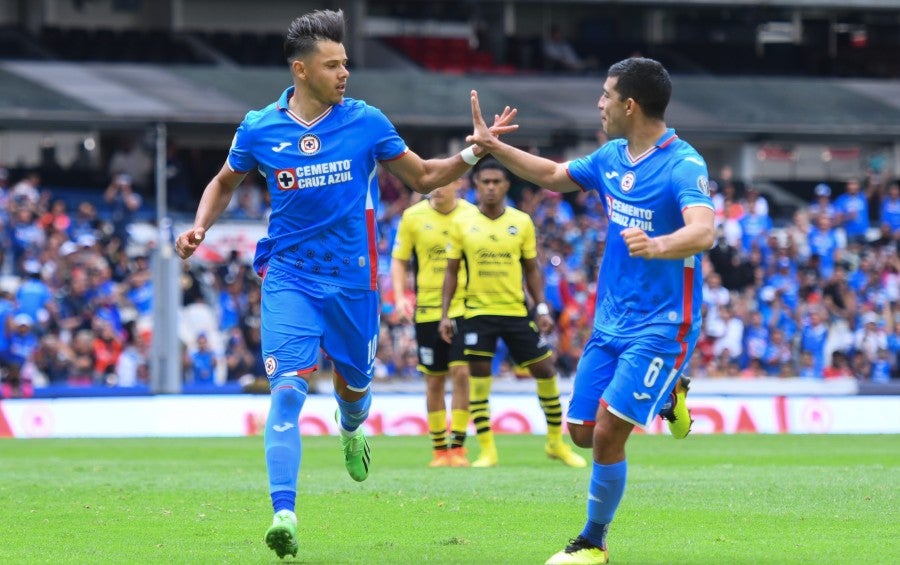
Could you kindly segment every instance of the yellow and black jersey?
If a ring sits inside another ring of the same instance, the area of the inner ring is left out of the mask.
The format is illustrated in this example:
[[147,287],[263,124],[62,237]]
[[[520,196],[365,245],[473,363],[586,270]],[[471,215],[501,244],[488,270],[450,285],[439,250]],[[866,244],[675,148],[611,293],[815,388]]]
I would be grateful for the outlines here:
[[463,259],[466,263],[467,279],[465,296],[466,318],[482,315],[527,316],[523,286],[522,260],[535,258],[537,254],[534,224],[528,215],[514,208],[506,207],[504,213],[496,219],[492,220],[477,210],[454,221],[450,233],[450,245],[447,251],[447,259]]
[[[414,256],[417,264],[416,283],[417,300],[415,318],[416,323],[439,321],[441,317],[441,307],[442,289],[446,268],[447,259],[446,252],[450,234],[451,225],[455,218],[477,211],[476,207],[467,201],[460,199],[454,209],[448,214],[443,214],[435,210],[426,199],[405,210],[400,221],[392,252],[392,258],[406,262]],[[462,316],[464,311],[463,294],[465,286],[465,271],[461,265],[457,291],[452,300],[448,314],[452,318]]]

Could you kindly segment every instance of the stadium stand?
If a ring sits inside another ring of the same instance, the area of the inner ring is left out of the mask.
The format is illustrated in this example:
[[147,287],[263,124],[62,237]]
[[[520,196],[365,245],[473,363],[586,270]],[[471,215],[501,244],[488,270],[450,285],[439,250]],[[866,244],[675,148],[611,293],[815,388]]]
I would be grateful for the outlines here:
[[[364,35],[393,55],[353,70],[351,93],[385,110],[415,145],[445,153],[469,128],[466,91],[476,83],[485,107],[511,103],[521,110],[522,146],[565,160],[597,146],[597,75],[547,74],[540,47],[549,14],[566,26],[578,51],[605,65],[636,53],[657,57],[671,68],[677,86],[670,121],[708,157],[716,184],[721,242],[704,264],[706,323],[692,371],[697,378],[799,376],[820,379],[848,375],[873,386],[900,379],[900,262],[896,253],[900,231],[896,154],[900,122],[897,8],[852,9],[825,3],[809,13],[775,5],[766,9],[665,6],[517,2],[515,25],[497,41],[479,27],[470,2],[449,2],[437,12],[417,2],[369,2],[371,18],[389,18]],[[140,26],[78,25],[49,21],[32,32],[17,22],[0,22],[0,132],[0,191],[0,266],[0,317],[8,321],[0,351],[27,351],[14,379],[11,356],[4,357],[2,395],[146,394],[148,390],[149,323],[153,294],[149,260],[154,256],[154,184],[149,183],[123,234],[114,227],[122,212],[104,199],[114,143],[123,129],[141,132],[147,123],[168,122],[174,147],[166,165],[186,172],[170,204],[176,217],[189,219],[205,180],[220,166],[235,125],[248,109],[262,106],[285,82],[279,30],[208,27],[188,20],[180,30],[144,29]],[[264,372],[259,365],[259,284],[243,255],[215,249],[206,259],[186,264],[183,273],[184,392],[234,391],[255,385]],[[554,337],[561,371],[569,375],[590,329],[593,283],[605,239],[605,217],[598,201],[587,195],[556,200],[540,188],[518,184],[512,193],[516,204],[536,219],[549,299],[558,315],[559,331]],[[379,380],[418,379],[409,366],[413,331],[394,319],[389,277],[382,278],[385,316],[377,360]],[[91,165],[31,159],[19,133],[74,128],[100,143]],[[848,239],[842,215],[820,225],[815,186],[827,182],[832,204],[844,193],[850,177],[860,178],[871,224],[863,239]],[[382,262],[386,262],[399,215],[415,198],[397,179],[383,175],[380,226]],[[248,235],[266,216],[265,191],[248,183],[231,205],[228,228]],[[221,366],[214,387],[192,383],[189,360],[200,331],[208,335]],[[759,40],[766,23],[790,21],[796,12],[803,24],[802,41]],[[658,17],[669,33],[649,37],[634,23]],[[34,191],[19,183],[35,168],[41,174]],[[497,373],[516,379],[507,361],[498,358]],[[412,22],[435,33],[409,32],[396,22]],[[117,370],[97,364],[98,357],[115,357]],[[768,207],[761,211],[751,187],[763,195]],[[758,231],[766,215],[775,227]]]

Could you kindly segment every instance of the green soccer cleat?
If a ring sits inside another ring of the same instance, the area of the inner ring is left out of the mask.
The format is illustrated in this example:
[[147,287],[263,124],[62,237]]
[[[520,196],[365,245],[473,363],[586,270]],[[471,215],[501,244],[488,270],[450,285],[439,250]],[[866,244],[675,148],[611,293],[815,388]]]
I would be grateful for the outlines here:
[[659,413],[660,417],[667,420],[668,425],[671,435],[677,439],[684,439],[690,432],[693,421],[686,403],[686,398],[690,385],[690,378],[682,375],[679,379],[669,401],[665,403]]
[[274,551],[279,558],[283,558],[287,555],[296,556],[298,551],[297,528],[297,523],[295,514],[288,510],[281,510],[275,514],[272,524],[265,534],[265,540],[268,547]]
[[589,565],[604,564],[608,563],[608,554],[607,550],[593,545],[586,539],[579,535],[577,538],[570,540],[569,545],[563,550],[553,555],[546,561],[545,565]]
[[[340,437],[341,446],[344,452],[345,464],[347,470],[352,479],[358,482],[362,482],[368,477],[370,461],[370,449],[361,425],[353,433],[352,437],[345,437],[341,432]],[[335,419],[340,427],[340,413],[338,409],[335,414]]]

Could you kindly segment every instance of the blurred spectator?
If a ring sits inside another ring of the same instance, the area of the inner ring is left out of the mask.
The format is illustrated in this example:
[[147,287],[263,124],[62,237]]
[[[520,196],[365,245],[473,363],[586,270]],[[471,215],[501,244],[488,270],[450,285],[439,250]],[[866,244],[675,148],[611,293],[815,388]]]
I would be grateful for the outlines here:
[[67,213],[66,202],[60,199],[57,199],[52,202],[50,209],[40,216],[38,223],[41,228],[48,232],[53,231],[67,234],[71,225],[71,219]]
[[745,213],[760,216],[769,217],[770,215],[769,206],[767,200],[761,194],[757,186],[753,184],[749,184],[746,188],[746,193],[743,205]]
[[888,345],[886,332],[880,325],[879,316],[874,312],[866,312],[861,317],[861,322],[859,327],[854,334],[854,347],[855,351],[861,353],[869,363],[873,363],[879,358],[879,351],[887,349]]
[[811,254],[819,258],[818,270],[823,278],[830,278],[833,273],[834,267],[840,251],[843,247],[835,230],[832,224],[832,220],[828,215],[820,214],[811,229],[809,235],[809,239]]
[[195,348],[187,353],[186,365],[188,369],[189,381],[196,385],[215,385],[215,380],[216,368],[218,364],[218,357],[216,353],[211,350],[208,337],[204,332],[197,335],[195,344]]
[[128,227],[134,220],[134,214],[141,207],[142,199],[133,189],[133,180],[129,174],[120,173],[114,177],[104,192],[103,199],[113,226],[113,233],[123,241],[127,243],[129,237]]
[[814,188],[815,201],[809,207],[809,212],[812,223],[816,223],[818,217],[822,216],[826,216],[833,221],[837,214],[837,210],[831,201],[831,187],[824,183],[819,183]]
[[706,275],[702,291],[703,302],[707,307],[705,316],[710,319],[720,319],[719,309],[730,304],[731,297],[728,289],[722,286],[722,278],[717,272],[713,271]]
[[707,254],[715,270],[720,276],[724,287],[731,291],[741,291],[752,285],[754,281],[754,266],[747,258],[738,246],[729,244],[722,234],[720,233],[716,244]]
[[848,240],[857,243],[865,243],[868,231],[870,226],[868,204],[866,196],[861,193],[861,185],[858,179],[854,178],[847,181],[846,186],[846,192],[838,197],[833,205],[836,212],[836,227],[843,227]]
[[783,331],[777,327],[773,327],[770,332],[769,341],[766,345],[762,360],[766,373],[771,376],[781,376],[786,374],[792,376],[796,375],[796,369],[793,363],[793,353],[790,343],[785,339],[785,335]]
[[707,326],[707,334],[714,339],[712,352],[714,356],[723,358],[729,362],[738,360],[743,355],[743,345],[744,321],[736,315],[731,304],[719,308],[720,318],[708,321]]
[[764,374],[763,364],[763,360],[766,354],[767,345],[770,343],[770,332],[768,327],[764,323],[761,311],[756,310],[749,313],[749,322],[745,325],[743,335],[743,346],[746,358],[748,363],[758,361],[759,368]]
[[811,307],[807,316],[802,325],[800,339],[800,352],[809,354],[812,359],[813,376],[817,378],[821,377],[825,364],[825,346],[828,330],[824,311],[819,307]]
[[882,384],[890,382],[892,369],[891,366],[891,359],[889,349],[883,348],[878,350],[877,357],[872,363],[870,375],[869,377],[872,382]]
[[33,362],[36,371],[47,384],[58,386],[68,384],[73,357],[71,349],[56,335],[51,333],[43,336],[33,354]]
[[129,302],[134,308],[139,319],[147,319],[152,317],[154,293],[153,284],[153,279],[148,258],[145,254],[141,254],[134,257],[130,272],[125,281],[126,290],[125,295]]
[[82,269],[76,269],[72,271],[68,287],[61,290],[56,296],[58,316],[58,323],[63,339],[67,342],[78,330],[91,330],[92,313],[90,291],[88,284],[88,277],[86,271]]
[[849,361],[846,353],[842,351],[834,351],[831,356],[831,363],[823,369],[823,377],[826,379],[853,377],[853,373],[849,365]]
[[234,382],[255,379],[264,375],[255,373],[257,363],[253,353],[248,349],[242,333],[236,326],[228,332],[227,346],[225,352],[225,360],[227,369],[226,374],[227,381]]
[[[92,246],[99,229],[99,222],[96,208],[90,202],[84,201],[79,204],[73,217],[69,229],[69,235],[71,240],[80,244],[84,241],[90,241]],[[85,239],[90,237],[90,240]]]
[[563,35],[561,27],[557,24],[551,24],[547,35],[542,42],[542,50],[545,69],[552,71],[579,72],[596,68],[596,61],[592,59],[584,59],[578,54],[573,46]]
[[227,212],[232,218],[240,220],[259,220],[264,218],[266,214],[266,205],[263,196],[264,192],[262,188],[254,182],[244,182],[238,187],[227,208]]
[[95,372],[94,335],[92,329],[80,329],[74,335],[72,342],[72,349],[73,361],[69,381],[69,386],[89,386],[95,384],[96,378]]
[[226,331],[238,326],[242,314],[248,310],[247,294],[244,288],[244,279],[233,275],[228,274],[222,283],[222,287],[219,292],[218,306],[219,316],[219,329]]
[[123,174],[129,176],[134,187],[138,191],[144,193],[148,192],[153,163],[149,154],[134,137],[125,137],[120,139],[117,147],[113,152],[109,161],[108,173],[111,179]]
[[832,274],[825,283],[822,289],[823,304],[831,317],[849,318],[852,313],[856,311],[856,296],[850,288],[847,281],[846,270],[843,264],[839,264],[834,267]]
[[41,264],[35,260],[29,260],[25,262],[24,269],[27,277],[20,285],[16,294],[17,309],[19,313],[27,314],[30,319],[42,325],[50,319],[50,311],[55,309],[52,292],[45,282],[41,279]]
[[7,215],[7,211],[9,206],[10,191],[9,180],[9,172],[7,168],[0,166],[0,218],[6,219]]
[[889,185],[886,197],[881,204],[880,223],[882,237],[885,242],[892,242],[896,245],[900,237],[900,183],[893,182]]
[[19,313],[12,318],[12,328],[9,337],[8,349],[3,353],[2,363],[5,369],[5,373],[3,377],[3,396],[8,398],[13,397],[28,397],[33,395],[33,384],[24,370],[38,344],[38,337],[34,330],[34,319],[26,313]]
[[123,342],[109,321],[102,319],[95,319],[94,323],[95,331],[95,336],[92,343],[94,362],[94,374],[106,385],[115,385],[117,381],[116,366],[123,348]]
[[36,259],[45,245],[46,239],[45,233],[35,221],[35,214],[30,208],[21,208],[12,216],[10,225],[11,235],[11,247],[15,273],[22,275],[26,259]]
[[[741,246],[746,253],[755,248],[760,250],[766,246],[766,238],[772,229],[772,222],[768,215],[767,206],[755,206],[755,208],[766,209],[766,213],[761,213],[757,211],[751,211],[745,214],[739,221],[741,232]],[[755,196],[755,203],[760,202],[760,197]],[[754,191],[749,194],[756,194]]]
[[25,208],[34,211],[39,203],[41,196],[40,190],[41,180],[40,172],[33,170],[26,173],[24,177],[12,187],[10,197],[16,207],[20,209]]
[[115,373],[117,378],[116,387],[132,387],[149,384],[149,368],[152,340],[152,331],[140,324],[134,323],[130,325],[125,343],[116,363]]

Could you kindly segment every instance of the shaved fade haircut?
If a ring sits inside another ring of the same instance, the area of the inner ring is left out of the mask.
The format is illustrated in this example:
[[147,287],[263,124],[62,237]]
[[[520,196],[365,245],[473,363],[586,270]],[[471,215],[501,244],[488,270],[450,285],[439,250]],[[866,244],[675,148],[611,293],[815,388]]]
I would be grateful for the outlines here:
[[610,66],[607,76],[618,78],[615,89],[623,101],[632,98],[638,103],[648,118],[663,120],[666,108],[670,100],[672,89],[671,81],[668,73],[660,62],[648,58],[634,57],[617,62]]
[[305,57],[317,50],[317,41],[331,41],[337,43],[342,43],[345,32],[345,23],[343,11],[316,10],[295,19],[290,25],[283,46],[284,55],[288,62]]

